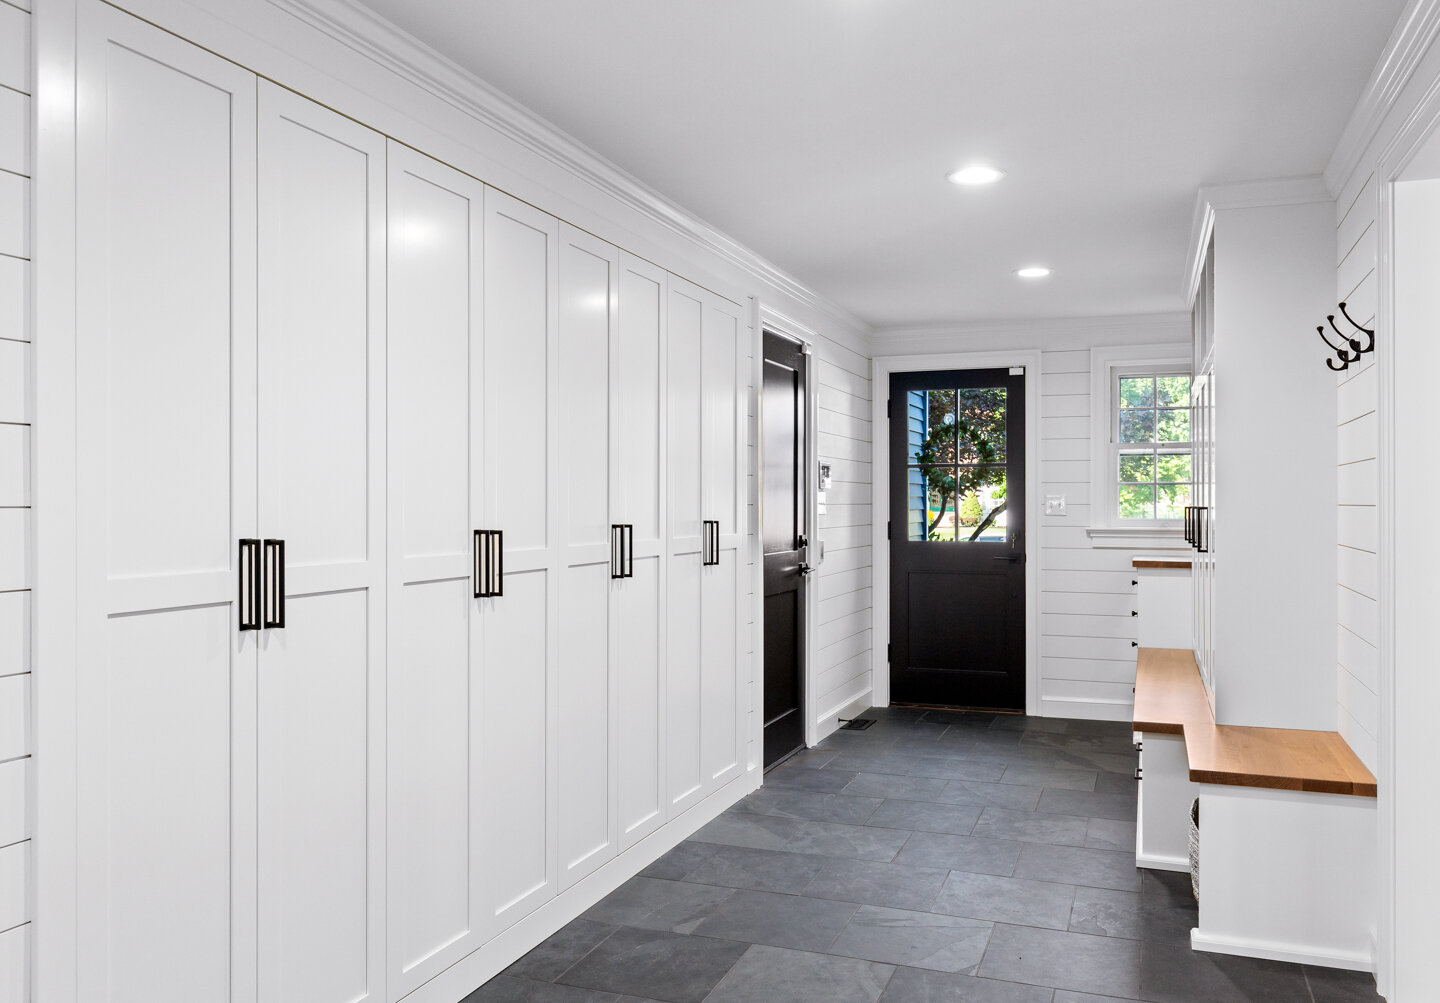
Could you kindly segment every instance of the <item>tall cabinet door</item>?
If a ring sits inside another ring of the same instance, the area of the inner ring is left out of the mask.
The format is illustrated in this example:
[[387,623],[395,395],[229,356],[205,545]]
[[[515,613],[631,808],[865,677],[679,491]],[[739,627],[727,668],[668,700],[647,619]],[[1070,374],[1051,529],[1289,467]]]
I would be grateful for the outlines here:
[[630,526],[628,577],[611,581],[611,684],[614,692],[618,822],[621,848],[628,848],[660,826],[667,819],[664,778],[665,643],[664,622],[666,579],[664,364],[666,344],[667,273],[640,259],[622,252],[619,264],[618,323],[611,370],[612,518],[616,523]]
[[704,526],[702,480],[704,436],[702,370],[702,330],[709,292],[672,275],[668,278],[667,342],[667,511],[669,524],[667,552],[665,699],[665,780],[668,817],[673,817],[702,798],[706,787],[702,751],[701,594],[704,575],[702,541]]
[[481,490],[482,282],[484,185],[392,141],[388,154],[388,219],[389,518],[387,706],[388,929],[390,998],[397,1000],[480,945],[486,925],[480,880],[482,805],[479,791],[482,703],[480,616],[473,573],[473,530],[482,525]]
[[245,714],[253,709],[256,633],[238,631],[239,539],[256,536],[254,296],[255,77],[245,71],[99,3],[85,7],[78,55],[76,384],[77,508],[77,998],[112,1003],[179,1003],[253,999],[253,845],[244,793],[253,790],[253,738]]
[[742,395],[741,364],[746,326],[740,306],[714,294],[708,294],[703,315],[701,382],[702,432],[702,506],[705,518],[713,523],[710,562],[701,572],[701,740],[702,774],[710,791],[739,775],[744,756],[742,700],[749,698],[739,667],[740,600],[744,505],[739,469],[745,442],[745,400]]
[[264,1003],[354,1003],[384,996],[385,468],[385,143],[383,137],[277,86],[261,83],[259,122],[259,472],[261,537],[285,545],[265,548],[271,588],[284,598],[269,609],[259,658],[258,739],[259,999]]
[[615,811],[615,769],[610,648],[610,587],[613,574],[624,572],[623,530],[612,528],[610,510],[612,467],[609,419],[613,344],[616,329],[618,253],[614,247],[567,224],[560,224],[558,258],[558,389],[551,419],[558,422],[557,451],[561,518],[557,533],[562,541],[557,618],[560,623],[556,693],[558,725],[553,737],[557,763],[559,887],[567,887],[615,855],[618,838]]
[[493,931],[507,927],[553,896],[557,889],[555,716],[559,524],[557,449],[559,424],[550,418],[555,400],[558,220],[490,187],[486,189],[484,244],[485,320],[485,529],[503,533],[502,595],[483,600],[484,635],[483,670],[485,702],[482,732],[483,876],[486,906]]

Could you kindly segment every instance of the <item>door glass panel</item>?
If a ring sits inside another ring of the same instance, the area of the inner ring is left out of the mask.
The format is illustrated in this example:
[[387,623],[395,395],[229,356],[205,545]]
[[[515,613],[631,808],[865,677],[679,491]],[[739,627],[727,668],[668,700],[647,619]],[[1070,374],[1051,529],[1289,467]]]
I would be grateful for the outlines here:
[[1006,534],[1005,509],[1006,467],[1006,387],[919,390],[906,392],[908,460],[907,481],[907,539],[917,542],[965,542],[1005,540]]

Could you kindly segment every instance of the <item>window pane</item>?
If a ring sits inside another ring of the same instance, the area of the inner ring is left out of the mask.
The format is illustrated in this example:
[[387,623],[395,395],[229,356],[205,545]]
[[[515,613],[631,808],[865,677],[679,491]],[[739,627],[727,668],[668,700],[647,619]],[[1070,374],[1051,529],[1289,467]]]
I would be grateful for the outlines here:
[[1121,518],[1131,519],[1138,518],[1149,519],[1154,517],[1154,496],[1155,488],[1151,485],[1126,485],[1119,485],[1119,513]]
[[1190,415],[1188,409],[1163,409],[1158,411],[1158,422],[1155,442],[1190,442]]
[[1157,378],[1157,404],[1162,407],[1173,406],[1187,406],[1190,402],[1190,392],[1191,380],[1189,376],[1170,376]]
[[1191,473],[1191,455],[1188,451],[1183,453],[1163,453],[1159,454],[1156,480],[1164,482],[1190,481]]
[[1183,508],[1190,504],[1191,484],[1159,484],[1156,489],[1156,501],[1157,517],[1165,519],[1176,519],[1183,518]]
[[957,494],[960,499],[956,520],[958,527],[953,538],[963,542],[1004,541],[1007,533],[1006,494],[1006,469],[1002,466],[975,467],[959,467],[957,474]]
[[956,412],[960,425],[955,459],[960,463],[988,463],[1003,462],[1006,455],[1006,389],[1002,387],[988,388],[970,388],[954,391]]
[[1119,480],[1147,482],[1154,480],[1155,465],[1153,452],[1144,453],[1121,453],[1119,460]]
[[1120,378],[1120,401],[1122,407],[1136,407],[1153,406],[1155,397],[1155,380],[1153,377]]
[[953,539],[955,514],[956,471],[953,466],[944,465],[912,466],[908,472],[908,488],[907,539],[917,542],[932,541],[939,539]]
[[1120,414],[1120,442],[1155,442],[1155,412],[1151,410],[1122,410]]

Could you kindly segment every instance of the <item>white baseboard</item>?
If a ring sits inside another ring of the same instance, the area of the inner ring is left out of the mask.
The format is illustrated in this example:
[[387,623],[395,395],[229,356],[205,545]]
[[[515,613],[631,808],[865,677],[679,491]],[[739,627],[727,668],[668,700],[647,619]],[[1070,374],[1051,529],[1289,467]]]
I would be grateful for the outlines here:
[[1041,698],[1041,716],[1093,720],[1118,721],[1131,721],[1133,717],[1133,704],[1128,701],[1110,701],[1063,698]]
[[1187,858],[1163,856],[1136,852],[1136,866],[1142,868],[1184,872],[1190,872],[1190,862]]
[[1362,951],[1346,952],[1301,945],[1272,943],[1241,938],[1229,938],[1219,935],[1203,933],[1197,928],[1191,930],[1191,945],[1194,950],[1273,960],[1290,963],[1359,971],[1373,972],[1374,964],[1373,954]]
[[530,914],[403,998],[405,1003],[454,1003],[468,995],[655,860],[752,791],[760,787],[763,772],[757,767],[739,776]]
[[868,687],[865,690],[842,705],[823,713],[816,723],[816,742],[821,741],[840,727],[840,720],[853,717],[872,707],[873,689]]

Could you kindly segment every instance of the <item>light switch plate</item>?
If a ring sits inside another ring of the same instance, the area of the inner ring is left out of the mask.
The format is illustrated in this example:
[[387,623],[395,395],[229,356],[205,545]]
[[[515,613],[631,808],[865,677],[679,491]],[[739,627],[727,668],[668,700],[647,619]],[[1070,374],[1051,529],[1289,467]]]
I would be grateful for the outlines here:
[[1063,494],[1047,494],[1045,497],[1045,515],[1050,516],[1067,516],[1066,508],[1067,496]]

